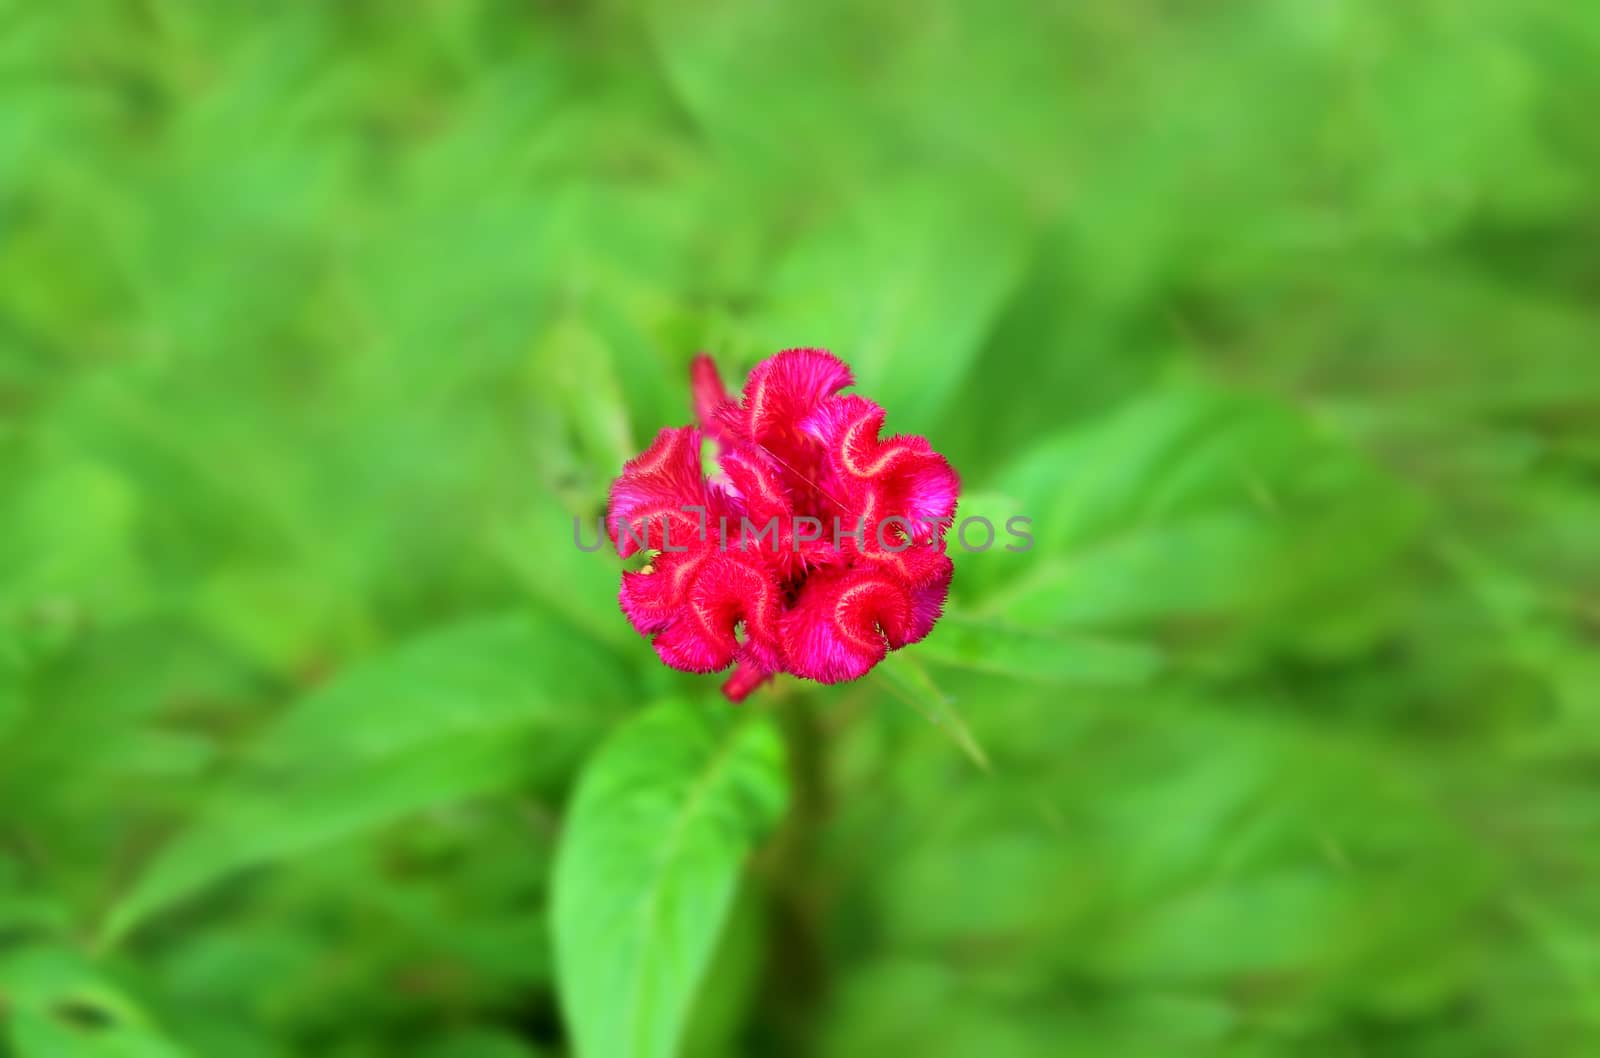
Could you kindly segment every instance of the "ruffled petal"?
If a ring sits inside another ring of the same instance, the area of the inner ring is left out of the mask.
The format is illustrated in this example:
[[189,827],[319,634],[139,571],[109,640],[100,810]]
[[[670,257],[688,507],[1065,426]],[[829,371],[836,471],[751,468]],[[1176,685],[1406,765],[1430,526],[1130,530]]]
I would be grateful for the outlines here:
[[626,557],[642,549],[663,550],[669,542],[674,550],[703,544],[709,535],[703,531],[714,516],[700,462],[701,431],[693,427],[663,429],[646,452],[625,464],[621,475],[611,485],[607,523],[617,553]]
[[960,489],[959,477],[943,456],[933,450],[925,438],[914,435],[898,435],[879,441],[885,418],[884,410],[872,401],[854,394],[830,398],[819,403],[801,424],[802,430],[822,446],[831,484],[857,512],[871,504],[877,517],[869,519],[869,529],[877,524],[877,518],[901,517],[911,522],[910,536],[922,542],[938,536],[936,526],[953,517]]
[[942,578],[948,583],[953,566],[947,554],[935,544],[907,544],[903,540],[901,545],[894,545],[887,549],[879,549],[873,546],[858,552],[855,557],[857,565],[877,569],[910,588],[930,583]]
[[719,462],[729,482],[728,492],[736,498],[734,504],[739,514],[760,525],[774,517],[787,521],[793,513],[792,499],[780,468],[767,453],[751,444],[741,444],[721,454]]
[[921,548],[933,557],[928,563],[929,568],[925,577],[911,585],[912,619],[904,641],[896,647],[915,643],[926,637],[942,614],[953,574],[953,562],[944,552]]
[[780,631],[781,593],[777,583],[760,563],[736,554],[725,554],[710,550],[683,555],[664,555],[646,572],[624,574],[621,605],[640,633],[655,634],[654,645],[660,658],[672,668],[700,673],[724,670],[737,658],[772,673],[783,665]]
[[695,416],[702,430],[720,443],[731,443],[734,439],[723,427],[722,420],[733,406],[714,361],[708,354],[700,353],[693,359],[691,366],[691,389]]
[[912,601],[906,588],[881,572],[865,568],[839,572],[823,571],[808,578],[793,606],[783,617],[783,641],[790,668],[797,675],[827,684],[859,678],[883,659],[890,645],[902,645],[912,632],[914,616]]
[[798,516],[791,478],[766,451],[750,443],[741,443],[721,455],[720,464],[728,481],[729,505],[741,516],[737,525],[730,525],[729,546],[759,555],[784,578],[792,578],[815,566],[833,563],[841,559],[832,545],[831,528],[820,517]]
[[651,635],[661,631],[677,617],[687,602],[690,587],[695,577],[715,552],[702,550],[689,553],[661,553],[644,571],[623,571],[619,600],[623,612],[635,629],[643,635]]
[[852,384],[853,376],[848,366],[824,349],[797,348],[782,351],[756,365],[748,377],[740,404],[726,415],[741,437],[758,442],[785,441],[795,436],[798,425],[823,399]]

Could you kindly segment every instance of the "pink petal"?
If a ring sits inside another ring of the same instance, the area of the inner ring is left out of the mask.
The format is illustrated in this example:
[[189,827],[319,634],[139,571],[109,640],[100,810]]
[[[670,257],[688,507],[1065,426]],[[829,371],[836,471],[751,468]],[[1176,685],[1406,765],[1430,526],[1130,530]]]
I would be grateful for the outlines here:
[[[702,542],[701,526],[713,524],[715,519],[700,462],[701,431],[692,427],[662,429],[646,452],[627,463],[611,487],[607,524],[617,552],[625,558],[641,549],[662,550],[669,541],[673,548],[692,547]],[[704,516],[687,508],[707,508]]]
[[681,671],[703,674],[719,671],[730,666],[737,646],[730,635],[722,636],[701,626],[696,620],[686,616],[676,620],[654,638],[653,645],[660,659],[668,666]]
[[781,440],[795,436],[799,424],[823,399],[853,383],[853,377],[847,365],[825,350],[800,348],[782,351],[756,365],[749,375],[738,411],[739,423],[744,436],[757,441]]
[[762,684],[772,679],[774,673],[753,662],[741,660],[734,672],[723,685],[723,692],[730,702],[739,703]]
[[911,537],[922,542],[936,535],[931,524],[952,518],[959,495],[959,477],[944,457],[933,451],[925,438],[915,435],[894,435],[886,441],[878,440],[886,418],[882,407],[856,394],[829,398],[818,405],[802,424],[802,429],[824,447],[831,480],[858,510],[869,505],[876,506],[868,528],[874,530],[879,518],[902,517],[912,522]]
[[850,570],[842,573],[822,572],[811,575],[783,620],[783,641],[791,672],[826,684],[859,678],[885,657],[889,645],[902,645],[912,631],[913,607],[907,591],[889,576],[871,570]]
[[925,580],[911,586],[912,618],[904,642],[896,646],[910,645],[926,637],[942,614],[953,574],[953,564],[947,555],[942,552],[934,552],[940,561],[934,563],[936,570]]
[[656,557],[646,571],[623,571],[619,598],[621,608],[635,629],[645,636],[662,631],[680,612],[687,603],[690,586],[703,565],[714,555],[712,551],[703,550],[690,553],[662,553]]
[[767,453],[751,444],[741,444],[722,453],[718,460],[736,497],[734,505],[739,514],[748,517],[759,526],[774,516],[785,519],[793,513],[793,505],[781,470]]
[[[738,555],[708,551],[680,557],[678,562],[642,576],[647,580],[666,578],[657,594],[649,595],[644,584],[633,588],[633,602],[643,598],[644,619],[651,621],[661,612],[648,607],[658,599],[672,599],[671,613],[660,627],[653,644],[664,663],[681,670],[702,673],[723,670],[738,657],[773,672],[782,665],[780,633],[781,600],[779,587],[760,563]],[[743,641],[736,635],[742,625]]]
[[721,421],[722,409],[733,407],[714,361],[709,355],[701,353],[694,358],[691,365],[691,389],[695,416],[701,427],[706,433],[721,443],[733,440],[722,428]]

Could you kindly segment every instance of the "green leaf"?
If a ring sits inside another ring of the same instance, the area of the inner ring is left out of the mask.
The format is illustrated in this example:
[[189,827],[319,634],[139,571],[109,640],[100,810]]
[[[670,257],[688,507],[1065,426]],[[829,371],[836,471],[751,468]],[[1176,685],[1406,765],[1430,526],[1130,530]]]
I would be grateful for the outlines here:
[[596,709],[626,697],[626,688],[605,652],[563,627],[525,615],[469,620],[359,665],[324,688],[307,696],[278,723],[239,770],[228,777],[191,827],[163,849],[108,915],[104,938],[114,940],[153,913],[242,868],[292,856],[433,806],[507,787],[574,759],[598,720]]
[[1162,660],[1160,652],[1147,644],[1105,637],[1071,634],[1050,634],[951,613],[941,619],[927,639],[912,648],[920,660],[959,669],[1046,684],[1136,685],[1145,683],[1159,670]]
[[987,754],[955,706],[953,697],[942,690],[921,665],[905,651],[890,652],[874,669],[875,677],[895,695],[921,712],[929,722],[945,730],[972,762],[985,771],[990,770],[990,762]]
[[55,948],[41,947],[18,950],[0,959],[0,1052],[23,1058],[181,1058],[188,1054],[165,1037],[136,1003],[101,977],[91,965],[73,953]]
[[1207,388],[1179,388],[1136,403],[1109,418],[1047,439],[1015,463],[998,484],[1032,520],[1035,547],[1021,556],[992,551],[965,563],[956,588],[968,612],[1009,625],[1038,629],[1137,627],[1183,637],[1312,637],[1322,614],[1337,615],[1350,596],[1372,598],[1383,589],[1399,556],[1416,535],[1421,513],[1415,498],[1341,438],[1274,402]]
[[766,956],[769,904],[766,893],[746,886],[738,895],[724,925],[719,943],[705,971],[704,982],[681,1037],[680,1058],[730,1058],[742,1052],[738,1039],[760,1000],[763,962]]
[[718,704],[708,707],[668,702],[639,715],[614,734],[590,762],[579,786],[556,863],[553,885],[553,926],[558,976],[564,1009],[581,1058],[670,1058],[681,1040],[697,989],[709,965],[735,897],[743,859],[779,819],[787,799],[783,745],[768,720]]

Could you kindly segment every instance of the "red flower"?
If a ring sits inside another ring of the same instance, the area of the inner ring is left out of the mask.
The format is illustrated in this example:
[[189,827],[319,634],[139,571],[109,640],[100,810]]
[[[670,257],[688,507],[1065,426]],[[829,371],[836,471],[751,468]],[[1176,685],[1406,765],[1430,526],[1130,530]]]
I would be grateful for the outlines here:
[[792,348],[755,366],[738,401],[730,399],[710,358],[701,354],[692,365],[695,414],[718,450],[719,474],[707,481],[701,462],[702,430],[690,426],[662,430],[647,451],[627,463],[611,490],[607,527],[621,556],[648,549],[655,555],[644,571],[622,573],[622,610],[669,667],[707,673],[739,665],[723,691],[736,702],[778,671],[827,683],[859,678],[892,650],[923,639],[942,611],[953,569],[941,537],[958,501],[959,477],[920,435],[881,438],[885,411],[862,396],[837,394],[854,382],[848,366],[825,350]]

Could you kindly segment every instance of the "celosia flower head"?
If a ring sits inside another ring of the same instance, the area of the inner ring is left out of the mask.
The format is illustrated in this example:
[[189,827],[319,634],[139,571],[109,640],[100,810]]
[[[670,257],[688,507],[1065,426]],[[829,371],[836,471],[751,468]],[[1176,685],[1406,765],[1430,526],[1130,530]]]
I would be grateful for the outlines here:
[[[723,691],[736,702],[779,671],[825,683],[857,679],[894,650],[923,639],[941,614],[953,571],[941,532],[952,518],[959,493],[959,476],[922,436],[882,436],[886,412],[865,397],[840,393],[854,383],[849,367],[824,349],[790,349],[755,365],[738,400],[730,398],[710,357],[698,356],[692,366],[693,403],[700,425],[663,429],[646,451],[626,464],[609,492],[608,529],[620,555],[652,551],[649,567],[622,573],[621,609],[669,667],[703,674],[738,666]],[[702,440],[714,440],[720,472],[708,478],[702,470]]]

